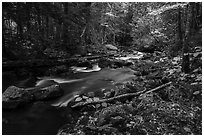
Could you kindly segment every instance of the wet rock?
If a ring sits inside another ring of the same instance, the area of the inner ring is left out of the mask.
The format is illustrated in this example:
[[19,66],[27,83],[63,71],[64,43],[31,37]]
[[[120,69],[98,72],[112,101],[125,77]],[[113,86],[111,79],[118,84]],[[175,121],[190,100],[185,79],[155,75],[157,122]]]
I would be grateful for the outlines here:
[[118,50],[118,48],[117,47],[112,45],[113,44],[106,44],[105,47],[110,50]]
[[2,107],[5,109],[13,109],[19,106],[24,105],[25,105],[33,100],[33,95],[29,94],[29,93],[26,89],[15,87],[17,86],[10,86],[10,88],[9,86],[3,94],[2,97]]
[[48,87],[35,89],[33,92],[33,94],[36,100],[47,100],[56,98],[61,96],[65,93],[64,92],[60,87],[59,85],[52,85]]

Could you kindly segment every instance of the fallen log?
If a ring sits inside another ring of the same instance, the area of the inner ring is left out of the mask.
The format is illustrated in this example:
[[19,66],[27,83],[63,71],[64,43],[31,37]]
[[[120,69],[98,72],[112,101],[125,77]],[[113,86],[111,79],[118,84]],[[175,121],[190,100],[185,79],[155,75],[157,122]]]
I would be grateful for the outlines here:
[[171,83],[172,85],[172,82],[168,82],[168,83],[162,85],[150,90],[146,91],[146,89],[143,90],[135,93],[130,93],[124,94],[110,98],[106,99],[98,100],[99,101],[85,102],[80,102],[70,107],[74,108],[81,107],[92,104],[96,104],[105,102],[109,102],[120,99],[125,97],[128,98],[126,97],[131,97],[136,96],[142,94],[147,94],[151,92],[154,92],[158,90],[166,87],[170,85]]

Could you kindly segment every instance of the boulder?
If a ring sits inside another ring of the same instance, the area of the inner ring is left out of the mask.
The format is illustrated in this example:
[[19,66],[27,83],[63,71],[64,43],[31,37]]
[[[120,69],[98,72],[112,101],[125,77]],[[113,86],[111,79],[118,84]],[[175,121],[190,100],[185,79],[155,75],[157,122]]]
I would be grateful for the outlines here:
[[43,87],[35,87],[24,89],[25,88],[20,88],[15,86],[11,86],[7,88],[5,92],[3,93],[2,98],[2,107],[5,109],[12,109],[16,108],[20,106],[26,105],[26,104],[31,102],[35,100],[47,100],[56,98],[61,96],[65,93],[63,91],[58,84],[57,84],[46,87],[42,88]]
[[151,53],[155,53],[153,52],[158,49],[157,48],[155,45],[156,45],[156,41],[154,37],[149,35],[146,35],[142,37],[137,43],[139,46],[138,45],[138,49],[140,52]]
[[33,95],[29,93],[26,89],[22,88],[19,88],[15,86],[10,86],[10,88],[9,86],[3,94],[2,97],[2,108],[7,109],[11,109],[16,108],[22,105],[25,105],[33,100]]
[[52,85],[48,87],[42,88],[37,88],[33,90],[35,91],[32,91],[33,97],[34,95],[35,100],[47,100],[56,98],[61,96],[65,93],[64,92],[60,87],[60,86],[56,84],[57,85]]

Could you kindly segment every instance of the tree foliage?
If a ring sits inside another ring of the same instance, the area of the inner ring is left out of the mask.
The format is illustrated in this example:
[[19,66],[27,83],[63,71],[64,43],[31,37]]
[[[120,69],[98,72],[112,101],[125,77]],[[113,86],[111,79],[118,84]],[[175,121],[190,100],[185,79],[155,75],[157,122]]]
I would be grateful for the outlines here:
[[[144,47],[153,45],[153,47],[161,50],[165,49],[169,52],[172,48],[175,51],[181,49],[179,34],[186,32],[188,26],[194,29],[191,32],[198,30],[201,26],[202,16],[201,3],[187,3],[165,2],[156,3],[152,2],[145,3],[139,2],[130,3],[122,2],[108,2],[98,3],[74,2],[70,3],[63,2],[38,3],[30,2],[3,2],[3,43],[4,57],[20,56],[37,58],[36,57],[39,53],[43,55],[44,51],[52,50],[53,52],[62,51],[71,54],[79,53],[80,54],[86,54],[88,47],[94,48],[101,47],[105,44],[112,44],[118,46],[133,46],[138,49],[140,49]],[[180,17],[181,33],[178,33],[178,10],[180,7]],[[192,16],[189,16],[188,7],[190,7]],[[189,26],[185,25],[191,20],[193,21]],[[183,36],[183,42],[187,36]]]

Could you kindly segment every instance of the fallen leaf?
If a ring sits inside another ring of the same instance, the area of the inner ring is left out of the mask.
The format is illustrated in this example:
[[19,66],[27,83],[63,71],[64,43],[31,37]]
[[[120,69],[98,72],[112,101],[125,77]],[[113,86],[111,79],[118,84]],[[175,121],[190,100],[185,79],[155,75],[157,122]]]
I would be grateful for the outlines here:
[[197,82],[193,82],[195,83],[191,83],[191,85],[198,85],[200,83]]
[[103,102],[102,105],[103,107],[107,107],[107,103],[105,102]]
[[201,52],[197,52],[192,55],[196,58],[199,54],[200,56]]
[[184,127],[184,130],[187,132],[191,132],[191,129],[187,127]]
[[199,71],[199,68],[196,69],[192,71],[194,72],[194,73]]
[[85,96],[82,96],[83,99],[87,99],[89,97]]
[[86,102],[90,102],[94,101],[90,98],[86,99]]
[[129,124],[126,124],[127,127],[131,127],[133,125]]
[[192,94],[197,95],[201,92],[200,91],[196,91]]
[[99,101],[99,98],[95,97],[94,96],[93,101]]
[[130,124],[135,124],[135,122],[134,121],[130,121]]
[[101,105],[100,104],[96,104],[96,108],[99,108]]
[[75,100],[75,102],[78,102],[82,100],[82,98],[81,97],[77,97]]

